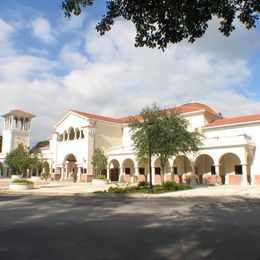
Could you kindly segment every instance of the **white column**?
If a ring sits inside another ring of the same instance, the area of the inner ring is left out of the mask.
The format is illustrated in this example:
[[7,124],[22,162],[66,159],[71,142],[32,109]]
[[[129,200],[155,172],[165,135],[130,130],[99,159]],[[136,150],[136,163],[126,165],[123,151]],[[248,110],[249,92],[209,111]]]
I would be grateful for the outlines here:
[[68,178],[68,164],[66,162],[65,169],[65,180],[69,179]]
[[247,177],[248,175],[247,168],[247,164],[242,164],[242,183],[240,183],[244,186],[245,186],[249,185]]
[[222,184],[222,182],[220,174],[220,165],[216,165],[218,164],[214,165],[215,169],[216,177],[217,175],[216,179],[218,184]]
[[122,176],[125,175],[125,172],[123,167],[119,167],[119,177],[118,181],[122,181]]
[[60,181],[64,180],[64,167],[62,165],[61,170],[61,176]]
[[107,168],[107,180],[110,180],[110,170],[111,169]]
[[155,184],[155,167],[152,167],[152,184]]
[[190,178],[190,183],[194,185],[195,184],[197,184],[195,178],[195,166],[193,162],[191,166],[192,170]]
[[77,182],[80,182],[82,172],[81,174],[81,167],[77,167],[79,168],[76,170],[78,170],[77,175]]

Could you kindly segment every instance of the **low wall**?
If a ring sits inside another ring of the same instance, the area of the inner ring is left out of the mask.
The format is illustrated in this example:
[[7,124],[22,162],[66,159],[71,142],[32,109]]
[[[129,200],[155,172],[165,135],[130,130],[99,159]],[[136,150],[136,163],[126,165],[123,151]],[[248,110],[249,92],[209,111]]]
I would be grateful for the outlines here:
[[131,182],[131,176],[127,174],[128,175],[123,175],[122,178],[123,182]]
[[147,181],[147,179],[145,175],[138,175],[137,181],[139,182],[142,181]]
[[255,185],[260,185],[260,175],[254,175],[254,180],[255,184],[254,182]]
[[242,175],[229,175],[228,178],[229,182],[228,183],[232,185],[241,185],[242,183]]
[[83,182],[92,182],[93,176],[94,175],[81,175],[80,181]]
[[51,180],[60,180],[61,176],[62,175],[58,174],[55,173],[51,175]]

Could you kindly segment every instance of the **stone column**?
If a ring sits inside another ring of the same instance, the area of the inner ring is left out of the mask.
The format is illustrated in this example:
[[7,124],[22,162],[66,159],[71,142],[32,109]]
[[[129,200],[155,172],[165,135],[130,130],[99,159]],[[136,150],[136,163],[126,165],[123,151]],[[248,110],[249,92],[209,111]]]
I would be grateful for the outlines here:
[[110,168],[108,166],[107,171],[107,180],[110,180]]
[[123,167],[119,167],[119,176],[118,181],[120,181],[121,182],[123,178],[123,175],[125,175],[125,171]]
[[80,182],[82,172],[81,171],[81,167],[78,166],[77,171],[77,182]]
[[242,181],[241,185],[245,186],[249,185],[247,177],[248,176],[247,165],[248,164],[242,164]]
[[62,165],[61,170],[61,176],[60,181],[64,180],[64,167]]
[[192,171],[190,177],[190,184],[195,185],[193,184],[197,184],[195,178],[195,166],[193,162],[191,165]]
[[155,167],[152,167],[152,184],[155,184]]
[[65,180],[69,179],[68,178],[68,173],[69,175],[68,168],[68,164],[66,162],[65,169]]

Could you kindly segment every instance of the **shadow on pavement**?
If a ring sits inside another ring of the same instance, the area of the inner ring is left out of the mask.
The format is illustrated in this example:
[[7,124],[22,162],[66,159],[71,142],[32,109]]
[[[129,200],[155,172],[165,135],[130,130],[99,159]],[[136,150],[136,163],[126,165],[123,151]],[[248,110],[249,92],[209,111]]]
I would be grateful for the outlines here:
[[256,199],[232,198],[206,198],[183,199],[176,198],[168,199],[132,199],[121,196],[102,196],[92,195],[87,197],[81,196],[63,196],[55,197],[27,195],[22,196],[14,195],[5,195],[0,198],[0,259],[151,259],[260,259],[260,200]]

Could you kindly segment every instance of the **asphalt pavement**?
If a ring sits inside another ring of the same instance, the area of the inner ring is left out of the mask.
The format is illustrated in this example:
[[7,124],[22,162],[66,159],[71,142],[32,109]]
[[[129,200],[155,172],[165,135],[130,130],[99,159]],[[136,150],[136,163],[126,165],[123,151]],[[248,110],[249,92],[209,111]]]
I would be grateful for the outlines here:
[[231,260],[260,259],[260,200],[255,198],[233,197],[189,198],[141,198],[137,199],[121,196],[98,196],[94,194],[87,196],[74,195],[66,196],[45,196],[33,194],[5,194],[0,195],[0,260],[61,260],[122,259],[139,260],[146,259],[182,259],[186,260],[209,259]]

